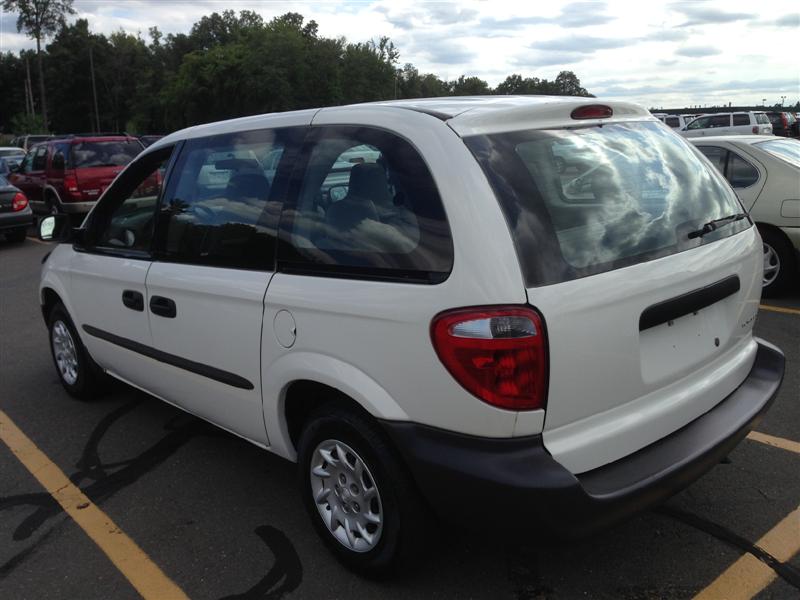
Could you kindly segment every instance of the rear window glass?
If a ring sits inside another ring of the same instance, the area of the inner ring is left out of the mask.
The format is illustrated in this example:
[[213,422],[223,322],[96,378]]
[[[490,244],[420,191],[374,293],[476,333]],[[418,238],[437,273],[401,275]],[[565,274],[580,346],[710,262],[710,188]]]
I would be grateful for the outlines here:
[[800,166],[800,141],[793,139],[777,139],[757,143],[758,148],[787,161]]
[[70,155],[70,163],[73,168],[82,168],[126,165],[142,151],[142,145],[135,141],[121,141],[115,141],[79,142],[73,145]]
[[759,124],[770,124],[770,120],[769,119],[765,113],[755,113],[756,121]]
[[13,156],[24,156],[24,152],[20,149],[14,148],[9,149],[0,149],[0,157]]
[[730,223],[703,237],[690,239],[687,235],[711,220],[741,212],[740,204],[721,176],[708,167],[682,138],[653,123],[628,123],[564,130],[526,131],[465,138],[467,144],[480,163],[499,200],[511,230],[528,287],[574,279],[669,255],[731,235],[751,226],[747,220]]

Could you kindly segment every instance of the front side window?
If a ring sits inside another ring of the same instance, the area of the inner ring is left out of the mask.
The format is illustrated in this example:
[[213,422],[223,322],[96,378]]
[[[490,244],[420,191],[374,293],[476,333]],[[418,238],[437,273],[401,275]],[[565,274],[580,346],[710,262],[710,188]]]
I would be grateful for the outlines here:
[[315,273],[334,273],[342,276],[438,283],[447,277],[452,267],[453,252],[449,229],[439,194],[428,168],[417,151],[405,140],[387,132],[369,128],[345,127],[316,128],[304,152],[309,158],[303,177],[294,183],[297,195],[296,204],[286,208],[282,217],[280,234],[282,255],[278,258],[282,268]]
[[701,129],[709,127],[711,119],[711,117],[701,117],[696,119],[688,124],[687,129],[692,130]]
[[[673,254],[732,235],[752,225],[746,220],[729,223],[702,237],[688,237],[709,221],[741,212],[739,201],[718,173],[708,167],[682,138],[652,123],[616,123],[565,130],[532,130],[467,137],[465,141],[483,169],[506,216],[528,287],[561,282],[615,269]],[[558,171],[556,158],[568,154],[576,158],[577,169]]]
[[750,118],[748,114],[733,114],[733,126],[746,126],[750,125]]
[[157,206],[165,175],[166,168],[172,153],[172,148],[161,149],[142,158],[122,174],[110,187],[92,214],[89,228],[92,246],[97,249],[128,254],[132,252],[149,253],[152,244]]
[[272,270],[274,266],[274,244],[282,197],[274,188],[276,181],[276,168],[291,141],[301,135],[301,130],[261,130],[190,140],[183,149],[175,170],[175,184],[171,185],[162,203],[159,221],[159,251],[166,260],[223,267]]

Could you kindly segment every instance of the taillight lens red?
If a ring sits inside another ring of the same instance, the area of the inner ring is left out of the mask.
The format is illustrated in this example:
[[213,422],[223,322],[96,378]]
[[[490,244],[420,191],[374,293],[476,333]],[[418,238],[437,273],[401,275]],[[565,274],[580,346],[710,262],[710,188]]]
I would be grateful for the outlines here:
[[79,189],[77,175],[73,172],[65,172],[63,185],[67,195],[74,199],[80,198],[81,194]]
[[12,211],[20,211],[28,206],[28,200],[26,196],[21,192],[15,194],[12,200]]
[[609,118],[613,115],[613,111],[611,107],[604,105],[586,105],[574,109],[571,113],[571,119],[586,119]]
[[440,314],[433,320],[431,328],[433,344],[439,358],[451,374],[465,389],[491,405],[511,410],[545,409],[547,392],[547,343],[541,317],[535,310],[525,307],[489,307],[487,308],[461,309]]
[[752,126],[752,133],[754,134],[758,134],[759,132],[759,128],[758,126],[754,126],[753,128]]

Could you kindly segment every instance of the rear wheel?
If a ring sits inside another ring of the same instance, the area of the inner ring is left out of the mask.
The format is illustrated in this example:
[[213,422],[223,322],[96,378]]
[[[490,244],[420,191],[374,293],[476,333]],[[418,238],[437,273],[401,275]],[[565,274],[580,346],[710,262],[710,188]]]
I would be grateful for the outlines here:
[[366,575],[380,575],[409,560],[413,556],[423,554],[424,546],[420,542],[428,517],[412,480],[375,423],[359,413],[329,405],[314,413],[306,422],[299,441],[299,484],[304,503],[318,534],[329,549],[343,564]]
[[62,303],[57,303],[51,311],[48,323],[51,353],[61,384],[70,395],[76,398],[84,400],[89,399],[102,395],[105,389],[106,378],[101,370],[91,358],[82,343],[69,316]]
[[6,232],[5,235],[8,241],[14,243],[21,243],[26,239],[27,231],[24,227],[10,231]]
[[779,233],[767,228],[759,228],[763,243],[763,249],[764,271],[762,283],[762,292],[764,296],[774,296],[786,290],[796,274],[796,267],[794,250],[790,242]]

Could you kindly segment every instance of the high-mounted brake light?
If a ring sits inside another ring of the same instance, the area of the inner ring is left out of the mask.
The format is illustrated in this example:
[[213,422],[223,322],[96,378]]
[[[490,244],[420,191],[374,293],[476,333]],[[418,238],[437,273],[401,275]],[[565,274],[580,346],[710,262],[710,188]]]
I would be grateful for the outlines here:
[[613,111],[611,107],[604,105],[585,105],[574,109],[571,113],[571,119],[588,119],[609,118],[613,115]]
[[434,347],[441,361],[458,383],[481,400],[498,407],[511,410],[532,410],[545,408],[547,391],[547,345],[541,317],[535,310],[523,307],[486,307],[488,308],[461,309],[440,314],[432,321],[431,332]]
[[17,192],[12,200],[12,211],[16,212],[22,210],[28,206],[28,200],[26,196],[21,192]]

